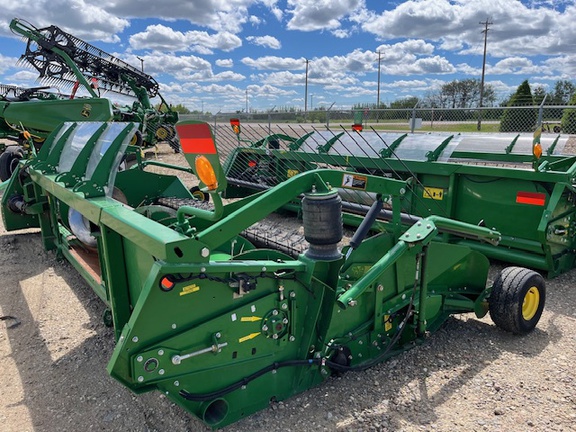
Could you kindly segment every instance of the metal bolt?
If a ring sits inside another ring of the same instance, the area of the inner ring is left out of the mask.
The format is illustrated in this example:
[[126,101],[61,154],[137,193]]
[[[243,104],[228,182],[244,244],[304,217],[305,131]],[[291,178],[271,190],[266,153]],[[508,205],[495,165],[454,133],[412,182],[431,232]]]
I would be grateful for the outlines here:
[[144,377],[143,376],[139,376],[137,380],[139,381],[137,382],[142,382],[144,381]]
[[144,361],[143,360],[143,358],[141,355],[137,357],[137,361],[140,362]]
[[290,336],[289,339],[290,343],[291,342],[295,341],[295,337],[294,336]]
[[201,256],[204,257],[208,257],[210,254],[210,252],[208,248],[202,248],[201,252]]
[[268,327],[267,325],[263,325],[262,327],[262,331],[264,331],[264,332],[268,331]]
[[363,343],[362,339],[361,341],[360,339],[358,342],[359,345],[362,345]]
[[290,296],[291,298],[295,298],[296,296],[296,294],[293,290],[291,293],[290,291]]
[[176,329],[177,327],[178,326],[174,323],[174,325],[173,323],[171,327],[173,328],[171,329]]
[[378,342],[376,341],[374,341],[373,344],[373,346],[378,346]]
[[219,339],[221,338],[221,333],[219,332],[218,331],[215,335],[216,338]]
[[272,371],[272,374],[276,374],[277,372],[276,368],[275,370],[274,368]]
[[178,387],[180,383],[178,382],[180,381],[174,381],[174,386],[177,386]]
[[161,369],[158,371],[159,375],[164,375],[165,371],[164,369]]
[[421,234],[419,233],[417,233],[416,236],[416,238],[421,238]]
[[348,305],[351,307],[353,307],[357,305],[357,301],[355,300],[351,300],[353,299],[349,300]]
[[272,311],[272,315],[276,316],[277,314],[278,316],[278,310],[275,309]]
[[132,342],[137,343],[138,341],[139,340],[137,336],[135,336],[132,338]]
[[272,338],[274,339],[278,339],[278,335],[277,334],[273,334]]
[[243,390],[245,390],[246,389],[246,385],[242,385],[241,388]]
[[422,223],[420,222],[418,222],[417,225],[417,226],[421,227],[419,226],[422,226]]
[[268,269],[265,267],[266,266],[262,267],[262,272],[264,272]]
[[164,354],[164,350],[160,349],[159,351],[158,349],[158,355],[161,356]]
[[206,272],[206,268],[204,267],[203,267],[199,270],[203,273],[205,273]]
[[362,357],[362,353],[358,353],[358,357],[361,358]]
[[405,300],[406,298],[406,294],[403,294],[401,298],[403,299],[401,300]]
[[427,224],[426,228],[429,229],[431,229],[431,225],[429,224]]
[[288,324],[288,319],[286,318],[285,317],[282,321],[283,324]]
[[384,288],[382,285],[378,285],[377,290],[381,292],[385,289]]
[[281,306],[282,309],[285,310],[289,307],[288,306],[286,303],[283,303]]

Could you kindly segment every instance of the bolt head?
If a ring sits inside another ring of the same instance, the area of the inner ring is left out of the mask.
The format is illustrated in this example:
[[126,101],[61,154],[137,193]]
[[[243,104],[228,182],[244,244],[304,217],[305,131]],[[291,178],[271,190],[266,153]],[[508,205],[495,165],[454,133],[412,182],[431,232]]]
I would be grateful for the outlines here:
[[210,252],[208,248],[202,248],[201,251],[201,256],[205,258],[209,256],[210,254]]

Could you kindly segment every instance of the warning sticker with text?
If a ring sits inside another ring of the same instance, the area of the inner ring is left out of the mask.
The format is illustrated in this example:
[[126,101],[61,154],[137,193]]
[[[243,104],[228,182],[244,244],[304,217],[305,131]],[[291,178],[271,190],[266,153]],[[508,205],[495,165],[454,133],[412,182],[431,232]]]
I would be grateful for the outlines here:
[[366,189],[367,181],[367,177],[358,175],[344,174],[343,178],[342,187],[345,188],[364,190]]

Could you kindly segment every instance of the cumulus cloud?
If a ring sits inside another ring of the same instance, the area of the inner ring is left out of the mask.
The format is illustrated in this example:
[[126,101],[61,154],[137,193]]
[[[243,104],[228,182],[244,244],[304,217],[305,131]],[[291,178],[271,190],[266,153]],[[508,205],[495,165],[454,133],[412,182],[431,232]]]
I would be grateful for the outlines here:
[[266,56],[255,59],[248,57],[241,59],[242,63],[252,68],[262,70],[301,70],[305,69],[306,61],[304,58],[297,59],[291,58],[285,58],[273,56]]
[[234,63],[233,59],[217,59],[215,62],[216,65],[220,67],[227,68],[232,68],[234,65]]
[[281,49],[281,42],[273,36],[249,36],[245,39],[255,45],[275,49]]
[[329,29],[333,30],[341,26],[340,20],[352,13],[357,8],[364,5],[364,0],[287,0],[288,8],[287,13],[293,16],[288,22],[286,27],[290,30],[309,31]]
[[129,38],[131,48],[136,50],[149,49],[175,52],[182,51],[194,51],[203,54],[212,54],[214,50],[231,51],[243,45],[242,42],[238,36],[228,32],[223,32],[211,34],[204,31],[189,31],[185,32],[177,31],[165,25],[158,24],[148,26],[144,32],[136,33]]

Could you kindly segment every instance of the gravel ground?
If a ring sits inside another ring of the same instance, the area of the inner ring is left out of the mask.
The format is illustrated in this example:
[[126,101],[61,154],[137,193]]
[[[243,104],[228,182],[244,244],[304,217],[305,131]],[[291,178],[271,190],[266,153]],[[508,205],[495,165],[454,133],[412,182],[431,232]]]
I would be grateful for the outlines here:
[[[457,315],[423,344],[365,372],[350,373],[329,379],[321,385],[286,401],[275,403],[266,409],[222,430],[227,432],[320,431],[574,431],[576,422],[576,303],[575,270],[547,282],[548,294],[546,307],[538,327],[530,335],[518,337],[499,330],[488,317],[479,320],[470,315]],[[0,431],[203,431],[209,429],[157,392],[135,395],[107,375],[105,367],[114,347],[113,332],[102,323],[103,305],[69,263],[56,260],[54,253],[44,251],[38,231],[8,233],[0,225],[0,316],[14,316],[0,323]],[[160,146],[159,159],[167,161],[175,159],[167,147]],[[492,268],[493,275],[503,267],[495,262]]]

